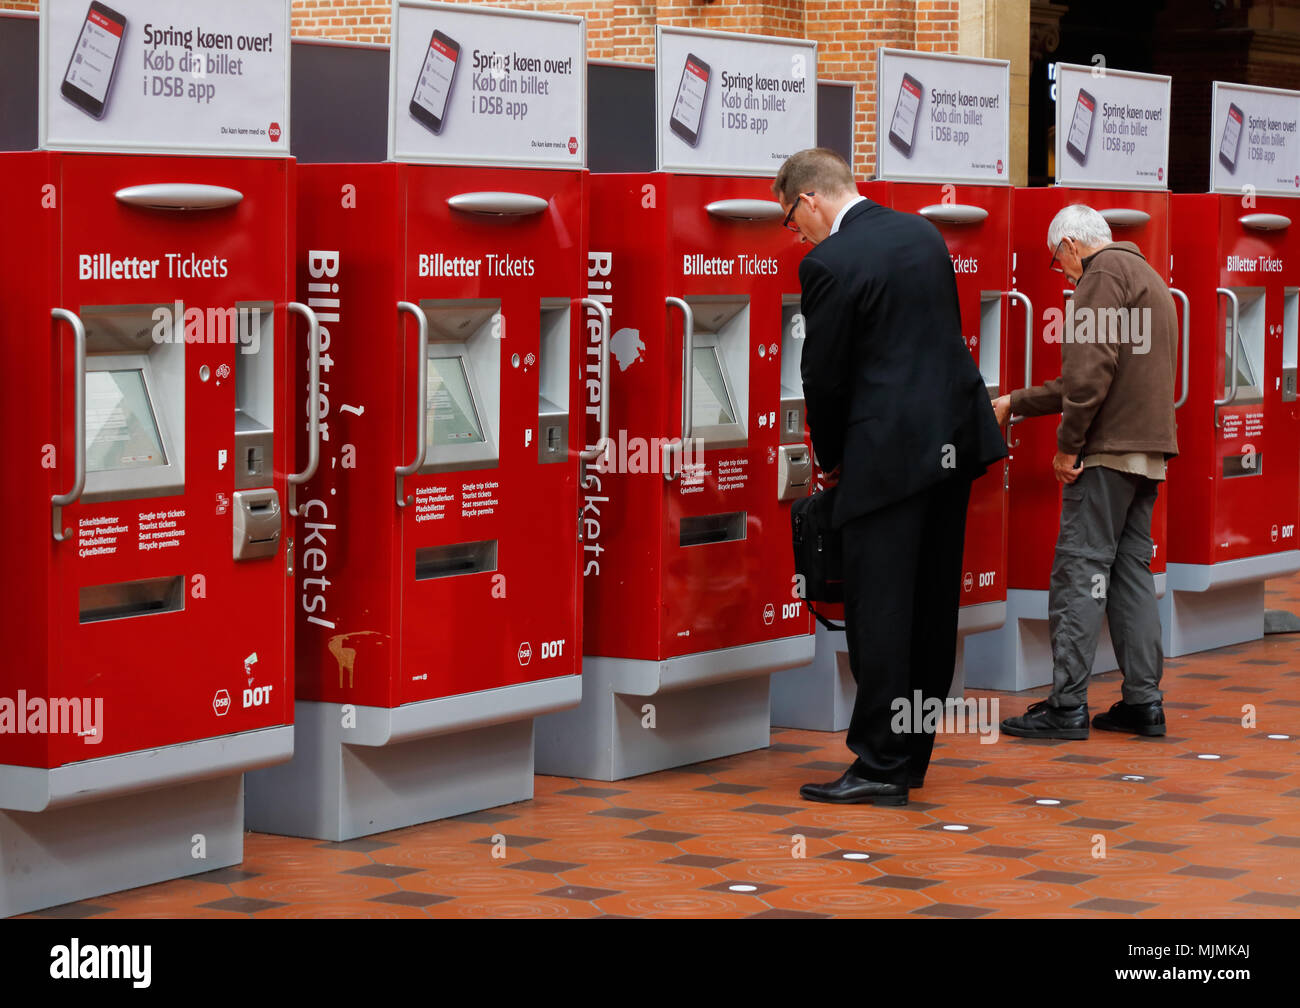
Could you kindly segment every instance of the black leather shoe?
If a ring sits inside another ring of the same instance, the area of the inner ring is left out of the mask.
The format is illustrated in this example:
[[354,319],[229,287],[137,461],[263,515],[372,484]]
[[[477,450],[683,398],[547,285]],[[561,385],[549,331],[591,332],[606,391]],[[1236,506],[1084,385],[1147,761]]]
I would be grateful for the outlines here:
[[1163,736],[1167,733],[1162,702],[1158,701],[1146,704],[1131,705],[1121,701],[1114,704],[1108,712],[1097,715],[1091,723],[1096,729],[1146,736]]
[[1075,740],[1083,740],[1089,737],[1088,709],[1086,704],[1068,708],[1053,707],[1045,700],[1031,705],[1023,715],[1004,719],[1001,723],[1001,731],[1012,736],[1028,738],[1049,738]]
[[904,806],[908,804],[908,786],[884,783],[858,777],[850,767],[837,781],[825,784],[806,784],[800,788],[800,796],[811,801],[842,804],[857,803],[870,803],[885,806]]
[[924,776],[909,775],[909,779],[908,783],[909,789],[921,789],[924,784]]

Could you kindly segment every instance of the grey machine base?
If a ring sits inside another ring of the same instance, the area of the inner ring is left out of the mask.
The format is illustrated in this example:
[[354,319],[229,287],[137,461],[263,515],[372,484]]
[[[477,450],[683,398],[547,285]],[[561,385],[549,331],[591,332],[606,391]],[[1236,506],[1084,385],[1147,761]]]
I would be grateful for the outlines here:
[[393,709],[298,700],[295,705],[297,740],[293,761],[246,776],[246,818],[249,829],[271,833],[342,841],[529,799],[534,795],[533,716],[577,704],[582,690],[580,677],[573,675],[406,705]]
[[[844,631],[832,631],[818,623],[816,629],[814,658],[809,665],[773,674],[771,682],[771,722],[773,726],[819,731],[838,732],[848,729],[857,689],[850,669]],[[958,648],[953,682],[948,695],[956,697],[962,695],[964,683],[964,641],[967,635],[1001,626],[1006,616],[1006,603],[992,602],[962,608],[959,613]]]
[[[1006,620],[1001,628],[968,636],[964,641],[965,686],[971,688],[1018,692],[1050,684],[1052,680],[1053,663],[1048,620],[1048,594],[1045,590],[1011,590],[1007,592]],[[1107,623],[1103,619],[1092,669],[1094,675],[1118,669]],[[1166,594],[1166,574],[1156,574],[1154,578],[1156,596],[1160,598]]]
[[805,635],[657,661],[584,656],[582,705],[537,720],[537,771],[542,774],[612,781],[767,747],[770,743],[769,675],[806,663],[813,657],[813,636]]
[[244,803],[242,770],[287,758],[293,747],[293,729],[288,726],[83,762],[50,770],[0,766],[0,918],[236,865],[243,860]]
[[1289,575],[1300,569],[1300,551],[1288,551],[1209,565],[1168,564],[1169,590],[1160,603],[1164,655],[1174,657],[1260,639],[1265,633],[1265,578]]

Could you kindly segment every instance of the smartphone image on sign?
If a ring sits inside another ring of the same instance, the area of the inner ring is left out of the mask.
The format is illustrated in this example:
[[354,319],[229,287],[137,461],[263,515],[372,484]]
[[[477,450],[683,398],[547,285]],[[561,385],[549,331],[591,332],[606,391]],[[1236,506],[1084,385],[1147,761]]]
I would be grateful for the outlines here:
[[66,71],[61,87],[63,97],[96,119],[103,118],[121,50],[127,21],[123,15],[99,2],[92,2],[89,7]]
[[410,114],[437,135],[443,127],[460,54],[460,45],[442,32],[434,30],[410,103]]
[[1067,140],[1067,151],[1081,164],[1085,164],[1092,130],[1096,101],[1090,93],[1081,89],[1078,95]]
[[907,158],[912,155],[924,88],[920,82],[909,74],[904,73],[889,131],[889,142]]
[[698,145],[706,96],[711,75],[711,67],[692,53],[687,55],[670,121],[672,131],[693,147]]
[[1222,136],[1218,157],[1221,164],[1231,173],[1235,172],[1244,121],[1244,114],[1239,107],[1232,103],[1229,108]]

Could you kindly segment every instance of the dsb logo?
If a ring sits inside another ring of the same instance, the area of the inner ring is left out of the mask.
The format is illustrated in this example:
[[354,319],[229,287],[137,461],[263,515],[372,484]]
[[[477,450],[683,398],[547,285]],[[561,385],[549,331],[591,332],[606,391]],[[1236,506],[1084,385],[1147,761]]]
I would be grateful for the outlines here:
[[243,690],[243,708],[259,706],[269,703],[273,686],[269,685]]
[[268,136],[272,142],[278,142],[281,137],[281,128],[278,122],[273,122],[269,125],[268,132]]

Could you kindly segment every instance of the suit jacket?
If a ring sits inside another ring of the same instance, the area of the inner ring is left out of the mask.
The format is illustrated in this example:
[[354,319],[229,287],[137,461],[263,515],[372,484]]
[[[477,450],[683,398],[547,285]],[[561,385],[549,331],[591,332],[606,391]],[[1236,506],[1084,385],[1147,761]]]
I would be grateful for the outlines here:
[[833,521],[836,526],[915,494],[955,475],[973,479],[1008,453],[990,404],[986,385],[962,338],[955,277],[947,245],[929,221],[864,200],[848,210],[838,231],[815,246],[799,265],[805,335],[801,364],[808,421],[818,462],[826,472],[842,466]]

